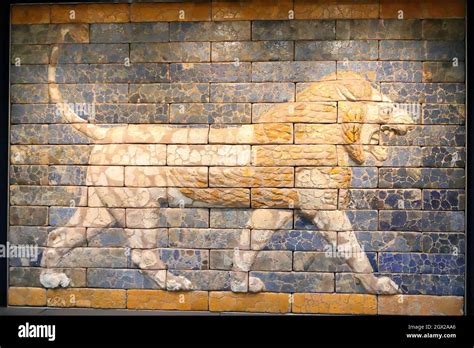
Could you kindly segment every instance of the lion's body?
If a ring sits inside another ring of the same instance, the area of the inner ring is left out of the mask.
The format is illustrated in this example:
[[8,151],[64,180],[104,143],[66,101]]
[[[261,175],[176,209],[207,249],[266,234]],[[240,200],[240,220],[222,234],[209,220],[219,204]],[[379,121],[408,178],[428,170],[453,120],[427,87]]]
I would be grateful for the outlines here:
[[[272,217],[266,208],[298,208],[304,217],[315,224],[322,231],[338,231],[337,245],[348,244],[361,253],[345,260],[369,291],[381,293],[396,293],[398,288],[387,278],[376,278],[372,273],[372,267],[352,232],[352,225],[344,211],[338,209],[337,188],[347,188],[351,186],[351,165],[363,164],[366,157],[371,155],[372,146],[379,146],[378,139],[372,136],[382,123],[404,124],[409,122],[405,114],[399,121],[384,115],[369,114],[374,108],[365,105],[389,102],[366,80],[357,75],[349,74],[345,78],[332,76],[310,84],[296,95],[296,102],[275,105],[258,117],[261,123],[309,122],[324,125],[327,130],[315,136],[320,147],[314,147],[313,159],[322,166],[306,178],[313,188],[320,188],[320,194],[313,194],[319,190],[308,191],[286,187],[268,188],[266,194],[272,195],[272,199],[259,201],[249,223]],[[201,132],[193,128],[183,128],[178,135],[170,135],[165,125],[121,125],[106,127],[86,123],[70,110],[66,110],[63,115],[76,129],[90,138],[94,144],[89,160],[89,165],[98,167],[88,175],[88,184],[92,187],[114,187],[114,173],[107,173],[107,167],[129,163],[148,164],[159,163],[160,151],[166,151],[162,144],[173,144],[178,139],[186,139],[188,143],[195,143],[196,153],[187,153],[189,161],[193,165],[191,158],[208,156],[216,163],[224,163],[229,160],[229,153],[205,153],[209,148],[202,144]],[[185,173],[179,169],[171,167],[161,172],[160,191],[153,187],[141,187],[137,197],[126,197],[134,204],[159,208],[164,206],[185,207],[246,208],[238,204],[246,199],[244,191],[231,190],[224,184],[209,188],[190,172]],[[245,181],[247,188],[259,189],[259,171],[254,169],[261,166],[268,167],[267,162],[272,155],[262,151],[263,158],[240,158],[236,153],[234,165],[242,168],[240,178]],[[261,132],[256,128],[242,128],[238,126],[233,129],[238,136],[232,139],[238,143],[240,138],[249,139],[250,144],[259,145],[272,144],[275,138],[285,137],[283,129],[270,132]],[[233,270],[237,276],[251,269],[259,250],[239,250],[234,253]],[[112,190],[93,189],[92,194],[94,204],[99,207],[114,208],[123,197]],[[333,105],[329,102],[339,102],[344,110],[338,117],[338,122],[330,125],[327,112]],[[141,269],[160,261],[144,262],[151,257],[148,252],[134,254],[134,261]],[[141,182],[153,185],[156,173],[150,172],[148,177],[142,173]],[[255,279],[251,279],[249,291],[259,291],[263,288]],[[51,95],[59,102],[63,102],[58,89],[51,85]],[[191,282],[181,281],[176,290],[193,288]],[[266,241],[272,237],[271,232],[259,244],[260,249],[264,248]],[[235,286],[234,291],[245,291],[245,287]],[[110,212],[110,224],[114,220],[112,208]],[[83,217],[72,217],[70,221],[79,221]],[[281,158],[287,154],[283,151],[277,155]],[[334,237],[328,238],[328,242],[335,243]],[[327,190],[330,184],[335,190]]]

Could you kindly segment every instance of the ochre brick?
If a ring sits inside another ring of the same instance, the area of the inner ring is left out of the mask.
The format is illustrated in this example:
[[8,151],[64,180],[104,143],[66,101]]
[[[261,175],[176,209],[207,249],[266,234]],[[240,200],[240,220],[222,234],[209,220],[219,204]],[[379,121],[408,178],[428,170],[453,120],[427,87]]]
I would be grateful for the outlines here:
[[290,14],[289,10],[293,10],[293,0],[254,0],[250,1],[246,1],[217,1],[212,3],[212,16],[213,20],[260,20],[283,19],[289,19]]
[[265,124],[246,125],[232,126],[225,126],[221,125],[215,126],[211,126],[209,133],[209,143],[234,144],[269,144],[292,143],[293,139],[293,128],[292,124],[286,123],[269,123]]
[[289,167],[211,167],[209,170],[209,185],[212,187],[292,187],[294,182],[294,177],[293,168]]
[[119,289],[98,289],[78,288],[76,289],[49,289],[47,292],[47,305],[51,307],[69,307],[92,308],[126,308],[126,291]]
[[455,316],[463,315],[463,306],[464,302],[463,297],[449,296],[438,296],[416,295],[402,295],[386,296],[380,295],[378,298],[378,314],[387,315],[457,315]]
[[336,147],[333,145],[264,145],[260,146],[252,146],[252,163],[257,166],[268,166],[317,165],[336,165],[337,163]]
[[189,2],[187,3],[136,3],[131,5],[131,21],[134,22],[168,21],[211,21],[211,10],[210,3],[193,3]]
[[403,19],[418,18],[461,18],[465,16],[464,0],[453,0],[448,2],[444,0],[426,0],[422,1],[400,0],[380,0],[380,18],[399,18],[399,11],[403,11]]
[[375,295],[355,294],[329,294],[307,293],[294,294],[293,309],[291,310],[295,313],[310,313],[333,314],[377,314],[377,299]]
[[379,5],[377,0],[364,0],[360,1],[356,0],[349,1],[331,0],[295,0],[295,19],[355,19],[378,18],[379,14]]
[[[106,23],[125,22],[129,22],[130,18],[130,9],[128,4],[82,4],[78,5],[55,5],[51,6],[51,23]],[[71,17],[71,11],[75,11],[73,19]]]
[[50,23],[50,6],[46,5],[17,5],[12,7],[11,18],[12,24],[39,24]]
[[287,313],[290,309],[290,295],[282,293],[243,293],[221,292],[210,292],[209,301],[209,307],[210,311],[221,312],[253,312],[276,313]]
[[157,290],[128,290],[127,303],[127,308],[132,309],[145,309],[168,310],[176,310],[201,311],[208,310],[208,292],[203,291],[181,292],[172,292]]
[[17,287],[10,287],[8,291],[8,304],[12,306],[46,306],[46,290],[41,288]]

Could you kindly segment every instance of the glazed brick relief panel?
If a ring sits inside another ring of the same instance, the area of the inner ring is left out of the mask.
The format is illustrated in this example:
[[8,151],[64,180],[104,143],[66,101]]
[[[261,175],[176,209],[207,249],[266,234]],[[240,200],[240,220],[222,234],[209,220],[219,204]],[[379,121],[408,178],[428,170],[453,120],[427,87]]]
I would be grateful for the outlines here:
[[440,11],[441,2],[399,3],[400,8],[387,1],[354,2],[285,0],[267,1],[15,6],[12,15],[10,146],[10,245],[35,245],[37,258],[17,257],[9,259],[9,305],[176,310],[349,314],[463,314],[465,258],[465,137],[464,12],[462,2],[454,2],[449,11]]

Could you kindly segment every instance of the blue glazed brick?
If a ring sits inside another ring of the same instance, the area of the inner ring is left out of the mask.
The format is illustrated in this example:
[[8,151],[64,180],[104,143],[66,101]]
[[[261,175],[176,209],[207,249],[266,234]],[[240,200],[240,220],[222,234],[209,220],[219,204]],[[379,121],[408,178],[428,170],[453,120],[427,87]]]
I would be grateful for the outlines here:
[[422,25],[420,20],[414,19],[406,19],[402,20],[394,19],[351,19],[349,20],[337,20],[336,33],[338,39],[398,39],[421,39],[421,35]]
[[[176,285],[174,277],[180,277],[185,279],[192,284],[188,285],[190,290],[217,291],[230,291],[233,278],[233,272],[216,270],[167,270],[167,290],[176,291]],[[248,277],[245,274],[245,279]]]
[[99,269],[89,268],[87,271],[87,286],[93,288],[127,289],[161,289],[164,288],[152,279],[153,271],[146,271],[130,269]]
[[425,51],[423,42],[415,40],[381,40],[379,44],[379,55],[381,60],[423,60]]
[[[419,274],[399,273],[382,274],[378,273],[376,277],[388,277],[394,281],[400,288],[403,294],[418,295],[425,295],[464,296],[464,276],[460,275]],[[357,277],[357,274],[347,273],[338,273],[336,276],[336,292],[347,293],[369,293],[364,287],[361,282]]]
[[56,66],[55,75],[52,77],[56,83],[130,83],[153,82],[169,82],[169,73],[167,64],[147,63],[142,64],[134,64],[127,66],[123,64],[64,64]]
[[65,124],[50,124],[48,130],[48,144],[87,144],[91,143],[90,138],[85,135],[77,130],[71,125]]
[[91,43],[120,43],[143,42],[164,42],[169,40],[169,24],[165,22],[157,22],[155,23],[122,23],[90,24],[90,39]]
[[424,104],[422,108],[423,120],[423,124],[465,124],[465,105],[461,104]]
[[360,74],[366,78],[377,82],[382,81],[415,82],[422,82],[422,66],[421,62],[415,62],[383,61],[385,62],[377,61],[358,62],[346,61],[339,61],[337,64],[337,70],[342,71],[346,70]]
[[342,60],[346,59],[353,60],[376,60],[378,57],[378,42],[373,40],[334,40],[332,41],[296,41],[295,50],[295,60],[299,61],[326,60]]
[[[353,230],[377,230],[378,212],[375,210],[356,210],[352,211],[348,210],[343,212],[347,217],[351,223]],[[295,211],[295,221],[294,225],[295,229],[308,230],[318,230],[318,227],[314,223],[310,221],[305,217],[299,211]]]
[[[96,209],[97,211],[96,216],[100,210],[100,212],[104,212],[106,208],[91,208],[81,207],[80,208],[74,207],[49,207],[49,225],[54,226],[68,226],[71,219],[77,211],[79,209],[81,209],[83,215],[86,215],[88,209]],[[98,224],[104,227],[123,227],[124,223],[124,217],[125,209],[107,209],[110,213],[110,222],[103,222],[101,219],[97,219],[97,221],[79,221],[80,224],[85,223],[86,227],[90,227]]]
[[87,170],[87,166],[49,166],[48,180],[50,185],[86,185]]
[[424,42],[425,48],[425,60],[447,61],[451,61],[455,58],[462,62],[465,58],[465,45],[463,41],[430,41],[432,40]]
[[381,211],[379,215],[379,224],[380,230],[395,231],[464,231],[464,212],[460,211],[445,212],[441,211]]
[[[287,231],[275,231],[265,245],[262,250],[276,250],[309,251],[324,251],[327,247],[331,245],[331,242],[327,240],[327,236],[330,232],[323,234],[318,231],[292,230]],[[259,230],[252,230],[252,240],[258,239]],[[335,241],[335,232],[331,236]]]
[[19,66],[12,66],[10,70],[10,83],[48,83],[48,65],[21,65]]
[[57,106],[54,104],[13,104],[11,107],[11,124],[36,123],[47,123],[60,122],[60,114],[57,110]]
[[339,190],[339,209],[421,209],[421,191],[412,189],[398,190],[368,189],[351,189],[347,190]]
[[47,184],[48,180],[48,165],[11,165],[10,168],[9,178],[10,180],[9,184],[26,185],[43,185]]
[[256,62],[252,63],[252,82],[282,82],[286,81],[291,82],[295,82],[318,81],[336,71],[336,66],[335,62],[316,61],[314,62]]
[[252,21],[252,39],[255,40],[330,40],[335,38],[335,20],[286,20],[264,20],[260,21]]
[[381,132],[381,138],[380,143],[384,145],[407,145],[414,146],[412,145],[427,146],[431,145],[448,146],[465,146],[465,126],[441,125],[429,125],[427,126],[412,126],[412,128],[405,136],[401,136],[390,133],[386,134]]
[[219,83],[211,84],[210,93],[210,98],[211,102],[250,102],[254,103],[265,102],[286,102],[294,100],[295,89],[293,83],[272,83],[237,83],[233,84],[225,83]]
[[422,165],[426,167],[464,167],[466,160],[466,152],[464,147],[447,147],[438,146],[434,147],[424,147],[422,150],[423,154],[422,161]]
[[464,255],[438,254],[414,253],[397,253],[383,252],[379,254],[378,263],[380,273],[381,272],[431,274],[464,274],[465,268],[465,260]]
[[464,169],[438,168],[381,168],[379,171],[379,186],[385,188],[464,188],[465,184],[465,174]]
[[104,124],[113,123],[167,123],[169,110],[168,104],[100,104],[95,106],[94,122]]
[[377,252],[366,252],[362,251],[360,255],[355,255],[352,250],[331,248],[324,252],[308,252],[296,251],[293,255],[293,268],[295,271],[314,272],[351,272],[351,268],[347,263],[348,258],[363,258],[367,257],[375,273],[378,269],[377,258]]
[[351,170],[352,174],[351,175],[351,187],[356,188],[373,188],[377,187],[378,181],[378,167],[352,167]]
[[172,82],[249,82],[251,79],[251,63],[246,63],[242,62],[238,64],[232,63],[172,63],[170,67],[170,77]]
[[379,216],[379,224],[380,230],[395,231],[464,231],[464,212],[460,211],[388,211],[380,211]]
[[45,248],[41,247],[37,247],[34,245],[26,245],[24,250],[25,254],[24,256],[30,256],[28,257],[17,257],[9,256],[9,267],[41,267],[41,264]]
[[86,104],[99,103],[113,103],[128,102],[128,96],[129,88],[128,84],[59,84],[58,87],[59,92],[62,97],[61,102],[70,103],[73,105],[88,103]]
[[250,40],[251,38],[250,32],[251,28],[251,23],[248,21],[224,21],[220,22],[170,22],[170,41],[233,41]]
[[78,208],[58,207],[52,207],[51,209],[50,207],[49,217],[49,221],[51,226],[64,226],[70,219],[75,213]]
[[423,190],[423,210],[464,210],[465,196],[464,190]]
[[422,21],[422,33],[423,39],[430,40],[443,40],[447,41],[458,40],[464,40],[465,36],[465,23],[464,19],[426,19]]
[[209,269],[209,250],[178,249],[171,249],[158,249],[159,259],[164,263],[165,263],[168,269],[181,269],[198,270]]
[[50,52],[50,45],[25,45],[11,45],[11,64],[19,63],[23,65],[30,64],[49,64]]
[[435,233],[429,232],[427,233],[423,233],[422,240],[421,238],[422,251],[428,253],[437,253],[460,254],[465,254],[465,235],[461,233]]
[[12,125],[10,133],[11,139],[11,144],[47,144],[48,132],[48,125],[43,125],[23,124],[21,125]]
[[450,295],[455,296],[464,296],[464,276],[460,275],[448,275],[426,274],[390,274],[389,276],[394,282],[398,284],[402,291],[407,294],[422,295],[442,295],[446,296]]
[[455,83],[417,83],[381,82],[381,92],[394,102],[413,103],[438,103],[461,104],[465,103],[465,84]]
[[252,283],[257,280],[263,284],[263,291],[272,292],[289,293],[302,292],[306,293],[317,292],[334,292],[334,275],[330,273],[298,272],[250,272],[249,276]]
[[410,252],[422,251],[421,243],[422,235],[421,233],[405,232],[393,232],[385,231],[381,232],[369,231],[356,231],[355,234],[359,243],[362,247],[364,251],[387,251]]
[[130,46],[130,59],[132,63],[147,62],[210,62],[210,42],[164,42],[162,43],[132,43]]
[[65,44],[65,45],[56,46],[59,47],[57,56],[53,56],[56,60],[52,63],[61,64],[65,64],[96,63],[125,63],[125,58],[129,57],[129,44]]
[[434,169],[422,168],[421,171],[421,181],[422,187],[427,188],[464,188],[465,184],[465,173],[464,169],[448,169],[432,168]]
[[47,84],[13,84],[10,89],[11,101],[13,103],[21,104],[42,103],[47,103],[49,100],[49,89]]
[[33,25],[27,24],[29,25],[12,25],[12,43],[17,44],[42,44],[65,43],[71,43],[80,42],[85,43],[89,42],[89,30],[87,24],[43,24]]

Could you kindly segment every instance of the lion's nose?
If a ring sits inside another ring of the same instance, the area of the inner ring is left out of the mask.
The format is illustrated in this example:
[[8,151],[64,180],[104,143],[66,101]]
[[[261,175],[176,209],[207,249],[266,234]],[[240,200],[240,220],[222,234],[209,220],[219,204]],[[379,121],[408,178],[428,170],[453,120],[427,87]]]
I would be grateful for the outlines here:
[[382,125],[380,130],[386,134],[392,132],[398,135],[404,135],[409,131],[413,129],[413,126],[406,125],[400,124],[401,125],[396,124],[398,125]]

